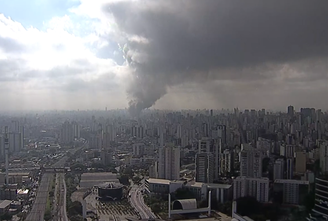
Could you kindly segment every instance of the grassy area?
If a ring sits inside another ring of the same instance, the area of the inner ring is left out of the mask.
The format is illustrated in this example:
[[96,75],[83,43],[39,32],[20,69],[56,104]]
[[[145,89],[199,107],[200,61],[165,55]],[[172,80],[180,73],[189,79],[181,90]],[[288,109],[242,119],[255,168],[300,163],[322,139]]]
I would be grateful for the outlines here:
[[48,194],[48,196],[46,206],[45,215],[44,213],[44,218],[46,221],[50,220],[52,216],[51,215],[51,200],[49,196]]

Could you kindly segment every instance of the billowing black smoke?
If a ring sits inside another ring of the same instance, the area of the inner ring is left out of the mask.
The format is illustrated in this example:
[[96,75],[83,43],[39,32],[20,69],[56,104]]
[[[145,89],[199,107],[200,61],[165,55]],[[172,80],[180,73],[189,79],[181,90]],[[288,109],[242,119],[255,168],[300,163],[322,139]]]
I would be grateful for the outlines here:
[[[121,1],[106,5],[106,10],[113,15],[120,30],[125,35],[128,48],[125,52],[131,68],[131,82],[127,91],[130,99],[129,105],[131,114],[137,115],[142,109],[150,107],[167,92],[168,87],[187,82],[197,82],[226,79],[248,80],[253,79],[274,77],[274,67],[279,67],[283,64],[296,63],[300,61],[314,67],[316,59],[326,59],[328,54],[328,24],[328,1],[288,0],[290,1],[278,0],[271,1],[255,0],[248,1],[240,0],[227,1],[209,0],[143,0],[139,1]],[[318,69],[321,73],[327,65],[323,61]]]

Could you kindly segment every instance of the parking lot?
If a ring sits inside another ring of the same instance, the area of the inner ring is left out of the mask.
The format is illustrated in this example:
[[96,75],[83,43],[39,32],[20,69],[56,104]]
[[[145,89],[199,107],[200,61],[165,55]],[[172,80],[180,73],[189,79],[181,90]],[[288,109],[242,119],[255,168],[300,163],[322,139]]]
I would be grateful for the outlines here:
[[87,211],[94,211],[95,214],[98,215],[100,220],[126,220],[125,218],[130,217],[139,218],[139,215],[126,199],[119,201],[100,202],[96,199],[96,195],[92,193],[87,198],[86,196],[87,207]]

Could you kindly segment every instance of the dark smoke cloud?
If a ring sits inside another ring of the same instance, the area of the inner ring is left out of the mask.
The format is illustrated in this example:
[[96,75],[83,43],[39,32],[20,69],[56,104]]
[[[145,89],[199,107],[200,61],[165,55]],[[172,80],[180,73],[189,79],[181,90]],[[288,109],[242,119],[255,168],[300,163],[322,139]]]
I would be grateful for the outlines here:
[[[105,10],[113,15],[120,30],[126,37],[125,54],[133,73],[128,93],[130,97],[130,107],[131,113],[139,113],[142,109],[150,107],[167,92],[168,87],[187,82],[203,82],[224,79],[248,80],[274,77],[274,67],[278,67],[282,64],[296,63],[300,61],[307,63],[306,67],[313,67],[317,59],[327,60],[328,52],[328,1],[290,0],[286,1],[280,0],[269,1],[257,0],[246,1],[242,0],[220,1],[216,0],[161,0],[149,0],[128,2],[122,1],[106,5]],[[319,70],[326,70],[327,63],[322,61]]]

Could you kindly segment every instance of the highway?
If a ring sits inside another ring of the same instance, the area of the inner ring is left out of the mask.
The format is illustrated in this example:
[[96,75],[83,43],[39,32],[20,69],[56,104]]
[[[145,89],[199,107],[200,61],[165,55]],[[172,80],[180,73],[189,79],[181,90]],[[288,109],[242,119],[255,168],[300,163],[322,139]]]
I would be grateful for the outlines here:
[[56,174],[56,178],[55,197],[54,207],[53,210],[54,216],[53,220],[64,221],[68,221],[68,219],[66,211],[66,189],[65,178],[63,173],[58,173]]
[[[36,198],[32,208],[30,212],[25,220],[28,221],[44,221],[44,215],[46,207],[47,201],[47,200],[49,193],[50,182],[53,180],[54,174],[50,173],[46,173],[42,176],[39,187],[37,191]],[[65,164],[68,158],[68,157],[64,156],[64,157],[50,167],[64,167]]]
[[131,196],[130,198],[130,202],[133,207],[138,211],[140,216],[141,216],[141,219],[146,219],[153,218],[153,219],[157,218],[156,216],[151,210],[144,202],[143,196],[141,191],[144,189],[144,184],[143,184],[139,186],[137,185],[133,185],[130,191]]
[[[49,188],[51,180],[53,179],[54,175],[53,173],[44,173],[41,179],[39,187],[37,191],[36,198],[32,208],[25,221],[44,221],[44,215],[46,207],[47,200],[49,192]],[[62,217],[60,217],[62,221],[67,221],[66,204],[66,197],[64,197],[63,202],[60,208],[62,208],[60,210]],[[59,168],[64,167],[66,162],[68,158],[69,157],[65,156],[60,159],[60,160],[53,164],[50,168]],[[83,148],[87,143],[86,141],[81,147],[69,150],[70,154],[74,155],[77,151]],[[63,196],[64,194],[66,196],[66,185],[64,180],[63,184],[64,192]]]
[[26,221],[42,221],[44,220],[44,216],[49,190],[50,183],[53,178],[53,174],[51,174],[47,173],[42,176],[42,180],[40,182],[35,201],[33,205],[32,209],[26,219]]

